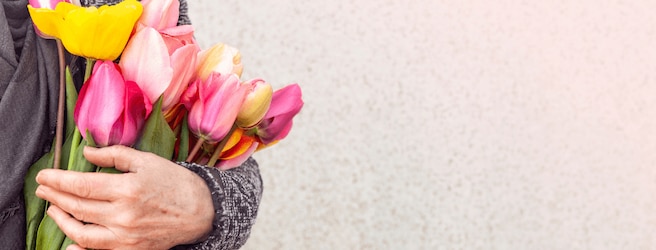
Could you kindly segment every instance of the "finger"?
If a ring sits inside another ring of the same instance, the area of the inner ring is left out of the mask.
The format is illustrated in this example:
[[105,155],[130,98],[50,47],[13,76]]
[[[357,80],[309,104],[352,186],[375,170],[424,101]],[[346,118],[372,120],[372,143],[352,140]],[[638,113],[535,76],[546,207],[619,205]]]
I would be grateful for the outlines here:
[[85,147],[83,152],[86,159],[93,164],[103,167],[114,167],[118,170],[125,172],[137,172],[141,162],[150,155],[149,154],[127,147],[119,145],[100,148],[89,147]]
[[47,213],[57,224],[64,233],[81,247],[85,248],[104,249],[110,249],[116,247],[115,243],[117,240],[115,234],[108,229],[102,226],[94,224],[85,224],[75,219],[55,205],[52,205],[48,208]]
[[42,185],[47,186],[59,191],[69,193],[84,198],[100,200],[114,200],[121,197],[120,188],[117,188],[121,178],[125,178],[127,176],[101,173],[85,173],[72,171],[68,171],[56,169],[44,169],[39,172],[36,178],[37,182]]
[[73,216],[80,221],[93,223],[95,224],[108,225],[108,221],[107,216],[112,215],[111,203],[104,201],[90,199],[86,199],[75,196],[68,193],[57,191],[49,187],[41,185],[37,188],[36,193],[37,196],[50,202]]

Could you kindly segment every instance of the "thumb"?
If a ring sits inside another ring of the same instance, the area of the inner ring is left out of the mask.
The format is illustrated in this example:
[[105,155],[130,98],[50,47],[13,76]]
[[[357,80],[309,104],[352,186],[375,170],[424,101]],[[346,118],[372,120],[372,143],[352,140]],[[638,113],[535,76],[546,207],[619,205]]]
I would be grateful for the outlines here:
[[134,149],[120,145],[116,145],[107,147],[97,148],[85,146],[83,153],[86,159],[93,164],[102,167],[113,167],[123,172],[136,172],[140,164],[135,163],[137,160],[142,158],[144,153]]

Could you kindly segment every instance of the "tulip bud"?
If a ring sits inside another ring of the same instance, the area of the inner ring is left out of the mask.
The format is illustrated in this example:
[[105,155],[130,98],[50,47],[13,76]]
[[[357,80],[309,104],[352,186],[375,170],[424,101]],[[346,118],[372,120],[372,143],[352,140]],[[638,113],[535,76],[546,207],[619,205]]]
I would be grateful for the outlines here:
[[249,90],[237,116],[236,124],[240,127],[245,129],[252,128],[260,122],[268,110],[271,102],[273,91],[271,85],[260,79],[256,79],[248,82],[241,83],[248,86]]
[[142,6],[137,0],[124,0],[117,4],[110,6],[104,5],[98,8],[94,7],[81,7],[68,3],[59,3],[55,9],[37,8],[27,5],[33,23],[43,33],[60,39],[68,52],[75,55],[100,60],[115,60],[122,52],[132,32],[134,25],[142,12]]
[[221,43],[218,43],[210,48],[199,53],[198,58],[197,75],[200,79],[204,80],[213,72],[219,73],[223,75],[230,74],[235,74],[240,78],[244,66],[241,63],[241,55],[237,49]]
[[141,2],[143,6],[143,13],[138,22],[144,26],[151,27],[159,31],[168,28],[176,26],[179,18],[179,9],[180,5],[179,0],[142,0]]
[[247,86],[240,84],[236,75],[232,74],[224,75],[212,72],[206,80],[197,79],[186,91],[182,99],[183,103],[189,109],[188,118],[188,122],[189,130],[201,138],[211,142],[221,141],[231,129],[242,104],[246,94]]
[[115,145],[119,144],[129,146],[135,143],[149,113],[153,107],[136,83],[124,80],[117,65],[110,61],[97,61],[91,76],[81,89],[74,113],[75,122],[82,134],[86,139],[86,131],[89,131],[98,145],[103,146]]
[[273,93],[271,104],[269,109],[260,123],[256,128],[256,134],[260,139],[264,145],[272,143],[285,138],[291,129],[293,117],[300,111],[303,105],[301,89],[297,84],[292,84],[278,90]]

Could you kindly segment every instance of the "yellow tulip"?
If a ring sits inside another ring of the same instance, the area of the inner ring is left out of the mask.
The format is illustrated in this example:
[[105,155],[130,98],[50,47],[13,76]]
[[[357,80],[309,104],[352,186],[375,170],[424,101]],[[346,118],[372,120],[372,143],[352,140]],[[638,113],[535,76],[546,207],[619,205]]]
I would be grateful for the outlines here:
[[255,79],[241,84],[249,86],[249,90],[237,116],[236,123],[240,128],[248,129],[257,125],[268,111],[272,98],[273,90],[271,85],[260,79]]
[[143,8],[141,4],[135,0],[126,0],[118,4],[111,6],[104,5],[98,8],[94,7],[81,7],[65,2],[59,3],[54,10],[45,8],[35,8],[28,6],[33,22],[43,33],[60,39],[67,50],[72,54],[98,60],[115,60],[123,51],[135,24],[142,12]]

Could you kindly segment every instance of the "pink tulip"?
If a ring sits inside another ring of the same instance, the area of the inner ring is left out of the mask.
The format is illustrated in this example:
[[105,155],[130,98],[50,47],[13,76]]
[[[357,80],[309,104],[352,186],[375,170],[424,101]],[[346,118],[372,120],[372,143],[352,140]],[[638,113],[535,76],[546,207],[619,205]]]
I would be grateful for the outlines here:
[[[137,32],[130,40],[124,51],[119,64],[121,65],[125,79],[129,81],[135,81],[153,104],[164,93],[163,110],[167,110],[171,108],[179,102],[180,97],[188,85],[194,75],[196,58],[199,48],[195,43],[182,40],[177,40],[172,37],[164,37],[154,29],[149,27],[145,27]],[[166,39],[171,40],[167,43]]]
[[[57,4],[61,2],[64,2],[71,3],[71,0],[29,0],[28,3],[34,8],[43,8],[52,9],[54,10]],[[48,39],[54,39],[54,37],[46,35],[39,30],[35,25],[34,28],[37,34],[38,35],[43,38]],[[76,4],[79,5],[79,3]]]
[[60,2],[66,2],[71,3],[71,1],[69,0],[30,0],[28,1],[29,5],[30,5],[35,8],[42,8],[55,9],[56,5]]
[[256,135],[260,138],[264,145],[266,145],[285,138],[291,129],[293,117],[300,111],[303,105],[301,89],[297,84],[292,84],[274,92],[272,98],[270,108],[258,126]]
[[225,137],[232,127],[246,94],[247,86],[240,84],[237,76],[233,74],[222,75],[217,73],[213,73],[205,80],[199,79],[192,83],[182,98],[182,101],[189,111],[188,118],[188,122],[189,130],[203,139],[212,142],[218,141]]
[[144,8],[142,15],[139,20],[138,23],[144,26],[151,27],[161,32],[163,30],[176,26],[178,21],[179,15],[179,8],[180,4],[178,0],[142,0],[141,2]]
[[110,61],[98,61],[89,80],[83,85],[75,108],[74,117],[76,123],[84,138],[88,129],[97,144],[101,146],[115,145],[119,144],[129,146],[135,143],[149,113],[152,108],[152,104],[145,96],[137,84],[131,81],[125,81],[117,65]]

